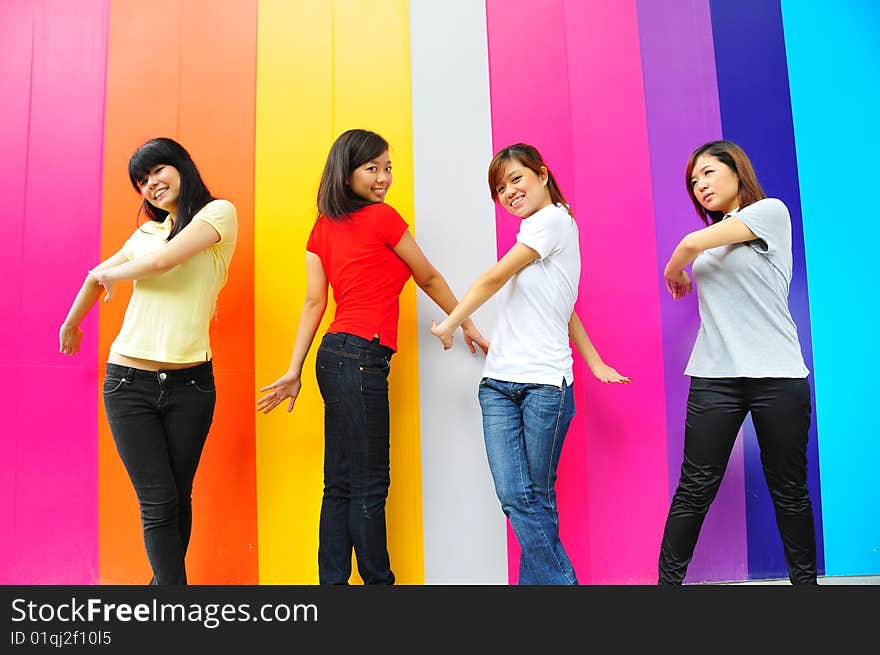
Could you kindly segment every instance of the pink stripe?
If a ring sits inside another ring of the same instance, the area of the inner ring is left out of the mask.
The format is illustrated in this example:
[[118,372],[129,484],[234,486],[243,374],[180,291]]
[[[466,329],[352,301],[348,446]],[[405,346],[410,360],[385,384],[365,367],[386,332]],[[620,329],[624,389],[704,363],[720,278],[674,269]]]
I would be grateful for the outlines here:
[[656,254],[646,118],[635,2],[608,3],[603,0],[565,1],[574,138],[578,153],[576,186],[582,230],[581,248],[583,265],[579,311],[590,334],[606,361],[634,379],[630,387],[604,386],[582,376],[588,447],[586,477],[589,490],[589,514],[591,583],[647,583],[656,582],[656,562],[667,505],[667,480],[664,381]]
[[[21,332],[20,313],[22,290],[22,277],[21,262],[25,212],[24,208],[25,196],[31,77],[33,28],[33,18],[31,8],[0,2],[0,40],[7,51],[16,55],[0,57],[0,93],[4,99],[0,106],[0,141],[3,145],[3,155],[0,159],[0,170],[5,188],[2,221],[6,250],[0,258],[0,283],[4,301],[2,305],[3,318],[0,322],[0,361],[9,364],[17,362],[20,352],[17,341]],[[10,403],[10,411],[15,408],[8,393],[2,393],[0,402]],[[0,384],[12,385],[5,375]],[[10,413],[4,411],[2,417],[9,417]]]
[[3,143],[12,143],[11,156],[4,157],[3,181],[14,190],[17,209],[9,221],[13,236],[7,250],[20,269],[19,283],[7,292],[14,301],[4,305],[0,340],[15,352],[5,359],[11,369],[2,377],[0,395],[13,404],[4,419],[3,497],[11,503],[2,507],[2,519],[9,532],[0,543],[0,582],[34,584],[46,583],[87,584],[97,582],[97,308],[82,324],[86,335],[79,355],[69,359],[58,354],[58,329],[89,267],[99,261],[101,173],[108,3],[68,3],[48,0],[42,3],[4,3],[0,13],[5,47],[32,54],[32,58],[4,58],[3,85],[12,88],[0,110]]
[[[581,233],[582,275],[577,310],[604,360],[635,380],[629,387],[600,385],[579,361],[575,368],[577,413],[563,451],[557,486],[561,535],[582,584],[656,582],[656,559],[668,502],[667,487],[665,416],[659,300],[645,113],[635,4],[594,0],[544,3],[538,12],[528,0],[488,0],[488,16],[493,134],[496,149],[520,139],[539,147],[576,213]],[[498,244],[500,253],[511,247],[516,220],[499,212]],[[518,567],[515,544],[511,550],[511,581]]]
[[0,292],[4,298],[0,318],[0,360],[5,364],[0,372],[0,430],[4,436],[0,440],[0,463],[3,473],[0,477],[0,525],[4,526],[0,543],[0,585],[28,581],[20,573],[23,545],[17,537],[20,491],[20,478],[17,463],[19,450],[25,440],[21,426],[22,418],[19,409],[19,340],[22,331],[21,314],[22,279],[21,259],[24,224],[24,202],[25,192],[33,20],[31,12],[4,2],[0,6],[0,41],[8,51],[18,53],[15,57],[8,56],[0,57],[0,95],[5,99],[0,105],[0,140],[4,149],[4,156],[0,157],[0,171],[5,187],[2,221],[6,250],[0,260]]
[[[567,95],[568,81],[561,2],[557,1],[543,3],[540,11],[534,11],[534,3],[529,0],[487,0],[487,18],[493,151],[518,142],[529,143],[537,148],[551,167],[563,191],[572,189],[574,174],[570,109]],[[560,479],[557,485],[560,520],[565,545],[577,572],[581,576],[587,563],[582,545],[586,525],[583,518],[588,506],[583,486],[571,484],[583,475],[584,433],[573,424],[566,439],[560,467]],[[499,258],[513,245],[520,221],[498,206],[496,212],[497,244]],[[518,580],[519,548],[515,536],[508,526],[508,562],[510,583]],[[570,190],[568,200],[574,205]]]

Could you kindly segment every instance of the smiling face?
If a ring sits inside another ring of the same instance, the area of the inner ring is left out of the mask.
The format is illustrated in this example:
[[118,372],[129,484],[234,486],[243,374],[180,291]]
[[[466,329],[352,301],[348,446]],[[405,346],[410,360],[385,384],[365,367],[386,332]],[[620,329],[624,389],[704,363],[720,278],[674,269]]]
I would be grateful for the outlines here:
[[361,198],[373,202],[384,202],[388,190],[392,182],[392,169],[388,151],[386,150],[375,158],[357,167],[352,173],[349,179],[349,184],[352,191]]
[[159,164],[152,167],[144,178],[138,181],[138,188],[143,197],[153,206],[166,211],[173,215],[177,213],[180,193],[180,175],[178,169],[168,164]]
[[711,154],[705,153],[697,158],[692,169],[690,181],[691,187],[694,197],[707,211],[718,212],[726,214],[740,206],[740,180],[736,173],[727,165]]
[[551,199],[547,183],[549,178],[546,168],[542,167],[540,176],[516,158],[511,158],[504,163],[503,171],[495,186],[496,198],[511,213],[523,219],[527,218],[539,210],[551,204]]

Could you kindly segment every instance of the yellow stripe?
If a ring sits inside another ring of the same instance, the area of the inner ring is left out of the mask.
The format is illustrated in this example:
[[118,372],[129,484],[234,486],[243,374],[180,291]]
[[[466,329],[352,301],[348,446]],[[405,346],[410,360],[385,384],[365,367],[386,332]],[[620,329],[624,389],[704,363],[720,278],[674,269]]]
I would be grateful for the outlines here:
[[[388,141],[395,178],[387,199],[414,229],[412,110],[409,39],[409,9],[407,0],[380,0],[368,2],[357,0],[338,0],[334,3],[335,57],[334,107],[336,135],[347,129],[358,127],[376,131]],[[392,360],[391,389],[391,485],[387,509],[388,539],[392,567],[399,583],[422,584],[424,580],[418,374],[415,287],[410,279],[400,299],[400,328],[397,353]]]
[[[374,130],[389,140],[396,179],[387,200],[413,225],[411,102],[408,3],[404,0],[338,0],[330,4],[306,0],[262,0],[259,4],[255,189],[255,364],[258,385],[268,384],[287,369],[305,289],[305,243],[315,215],[315,196],[323,164],[332,141],[344,130],[356,127]],[[257,418],[257,468],[260,582],[264,584],[312,584],[317,582],[317,538],[322,485],[323,447],[323,407],[314,376],[314,352],[334,310],[331,302],[303,371],[303,390],[292,414],[279,407],[270,415]],[[415,288],[410,280],[401,297],[399,350],[391,365],[391,487],[386,515],[392,567],[400,583],[420,584],[424,582]]]
[[[304,265],[306,240],[315,216],[315,194],[328,144],[332,137],[331,6],[310,1],[260,0],[258,17],[255,154],[255,365],[257,387],[270,383],[287,369],[306,286]],[[323,438],[323,407],[314,377],[314,352],[304,366],[305,382],[294,412],[287,415],[285,405],[267,416],[259,415],[256,420],[259,573],[261,584],[317,584],[316,554],[322,478]]]

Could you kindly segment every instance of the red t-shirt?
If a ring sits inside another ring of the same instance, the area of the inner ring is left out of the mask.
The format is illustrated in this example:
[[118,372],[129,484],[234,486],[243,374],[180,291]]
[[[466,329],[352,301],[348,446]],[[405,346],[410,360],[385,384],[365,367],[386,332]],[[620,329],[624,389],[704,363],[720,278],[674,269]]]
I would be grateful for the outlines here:
[[325,216],[320,217],[311,232],[305,249],[319,256],[331,287],[336,305],[335,318],[327,331],[349,333],[371,340],[378,332],[381,344],[396,350],[399,312],[399,296],[404,285],[411,275],[410,267],[393,252],[409,226],[395,209],[384,203],[375,203],[358,210],[342,221],[331,221]]

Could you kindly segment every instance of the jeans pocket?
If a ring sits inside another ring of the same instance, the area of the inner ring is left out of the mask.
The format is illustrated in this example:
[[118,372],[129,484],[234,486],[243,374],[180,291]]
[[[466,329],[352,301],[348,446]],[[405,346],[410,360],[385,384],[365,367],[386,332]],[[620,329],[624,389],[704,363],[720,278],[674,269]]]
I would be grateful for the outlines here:
[[387,396],[389,390],[388,379],[390,371],[390,365],[383,367],[379,365],[372,367],[365,365],[360,366],[361,382],[361,389],[366,394],[375,394]]
[[321,395],[325,404],[330,404],[339,402],[340,398],[340,391],[342,383],[342,370],[343,362],[335,357],[326,355],[322,350],[319,350],[316,360],[316,377]]
[[390,370],[390,363],[388,360],[381,357],[371,357],[362,361],[359,366],[361,371],[379,373],[387,376]]
[[114,394],[121,390],[122,388],[128,381],[126,377],[118,378],[107,376],[104,381],[102,391],[105,396]]
[[216,388],[213,381],[207,381],[205,380],[199,381],[195,379],[190,379],[190,384],[193,388],[202,393],[209,394],[216,393]]

